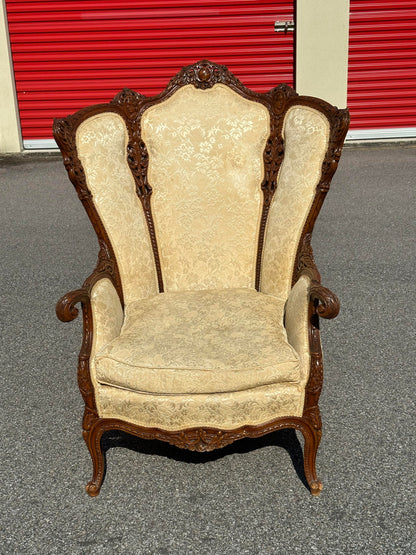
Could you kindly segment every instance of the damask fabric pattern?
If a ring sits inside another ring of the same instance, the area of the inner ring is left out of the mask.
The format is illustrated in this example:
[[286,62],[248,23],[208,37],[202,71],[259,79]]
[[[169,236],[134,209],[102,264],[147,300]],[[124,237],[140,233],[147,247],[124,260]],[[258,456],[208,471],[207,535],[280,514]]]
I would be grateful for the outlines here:
[[262,205],[263,152],[270,130],[268,109],[262,104],[245,99],[225,85],[217,84],[210,89],[201,90],[189,85],[180,89],[169,99],[148,109],[142,116],[142,136],[149,153],[148,180],[153,189],[152,210],[158,241],[165,291],[254,287],[259,222]]
[[329,121],[320,111],[304,106],[294,106],[287,111],[284,123],[285,154],[278,178],[277,187],[269,212],[263,250],[261,277],[261,291],[285,300],[290,292],[293,267],[300,236],[312,203],[321,174],[323,160],[328,146],[329,130]]
[[141,392],[167,394],[214,393],[244,390],[268,384],[299,382],[301,375],[299,358],[292,346],[288,343],[283,324],[284,302],[251,289],[226,289],[164,293],[135,303],[126,307],[126,318],[121,334],[97,354],[95,361],[97,380],[101,383]]
[[123,119],[116,113],[102,113],[89,118],[78,126],[76,139],[78,155],[83,166],[88,187],[92,194],[95,206],[104,225],[114,250],[122,282],[125,303],[156,294],[158,290],[155,267],[148,230],[140,200],[137,197],[134,180],[126,160],[127,131]]
[[140,426],[161,428],[165,430],[179,430],[195,427],[210,427],[227,430],[232,430],[244,425],[253,425],[262,424],[280,417],[291,416],[302,416],[304,400],[304,389],[297,384],[273,384],[239,392],[210,394],[172,395],[156,395],[141,393],[103,385],[98,385],[97,394],[102,412],[101,416],[105,418],[117,418]]
[[301,374],[300,383],[305,386],[309,377],[310,359],[308,320],[309,296],[311,280],[308,276],[302,275],[292,288],[287,301],[285,309],[285,327],[289,343],[296,350],[301,362],[300,366]]
[[[124,317],[121,303],[115,288],[108,278],[103,278],[95,283],[91,292],[91,305],[93,321],[93,340],[90,358],[90,376],[95,389],[98,383],[96,378],[95,363],[94,365],[95,354],[103,348],[114,339],[120,335]],[[98,406],[98,411],[100,411],[99,403]]]

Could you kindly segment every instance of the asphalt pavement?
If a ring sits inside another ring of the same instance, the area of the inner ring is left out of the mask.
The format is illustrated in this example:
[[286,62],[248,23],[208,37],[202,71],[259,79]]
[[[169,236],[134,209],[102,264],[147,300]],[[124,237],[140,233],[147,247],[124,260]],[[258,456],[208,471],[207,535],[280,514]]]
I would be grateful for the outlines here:
[[258,440],[244,440],[211,454],[194,454],[157,442],[148,442],[113,433],[107,439],[107,474],[99,497],[90,499],[83,488],[91,476],[91,461],[81,435],[82,400],[77,388],[76,367],[82,331],[82,319],[64,325],[55,317],[55,302],[66,292],[79,287],[95,265],[98,248],[97,238],[57,156],[2,157],[0,161],[1,275],[1,412],[0,459],[1,554],[273,554],[416,554],[415,437],[415,235],[416,145],[346,148],[315,229],[313,244],[323,283],[341,298],[341,313],[334,321],[322,321],[325,380],[320,403],[324,429],[316,467],[325,487],[319,499],[311,496],[306,488],[301,463],[302,438],[291,431],[279,432]]

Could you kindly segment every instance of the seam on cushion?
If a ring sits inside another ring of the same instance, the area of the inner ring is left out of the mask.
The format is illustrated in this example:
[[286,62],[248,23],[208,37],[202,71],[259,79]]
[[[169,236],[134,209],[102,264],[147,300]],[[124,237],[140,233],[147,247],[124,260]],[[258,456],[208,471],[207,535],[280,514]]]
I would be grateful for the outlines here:
[[[232,373],[237,373],[246,371],[255,372],[268,369],[285,364],[295,363],[299,365],[300,361],[299,358],[275,363],[273,365],[263,366],[259,368],[251,368],[237,369],[223,370],[220,368],[208,369],[198,368],[176,367],[142,366],[132,364],[113,357],[112,356],[96,355],[93,359],[98,363],[102,362],[105,359],[133,368],[147,370],[158,370],[175,371],[179,370],[190,371],[190,372],[195,371],[206,373],[218,373],[217,371]],[[294,349],[289,345],[294,353]]]
[[260,291],[257,293],[259,293],[266,297],[271,297],[273,299],[277,300],[283,304],[284,306],[286,302],[286,301],[281,298],[269,293],[264,293]]
[[121,386],[116,384],[112,384],[105,381],[98,381],[99,385],[102,385],[129,392],[152,396],[162,396],[173,397],[178,396],[180,397],[185,395],[194,396],[224,395],[231,393],[236,393],[255,390],[259,388],[267,387],[271,385],[281,385],[286,384],[295,385],[301,392],[304,388],[301,386],[299,381],[271,382],[252,387],[236,390],[205,392],[199,393],[195,392],[187,393],[182,392],[180,393],[152,392],[139,390]]
[[[113,386],[115,385],[99,382],[99,386],[100,385],[107,387],[113,387],[117,389],[128,391],[132,391],[134,393],[152,396],[162,397],[165,396],[177,396],[181,397],[184,395],[205,397],[211,395],[223,395],[228,392],[204,393],[193,393],[189,394],[177,393],[168,393],[158,394],[137,390],[132,390],[119,386]],[[290,383],[291,386],[295,387],[298,392],[301,393],[305,391],[305,387],[300,385],[298,382]],[[267,388],[270,384],[268,385],[263,385],[252,387],[240,391],[255,391],[259,389]],[[280,386],[284,384],[276,383],[271,385]]]
[[[148,392],[140,390],[133,389],[126,387],[109,383],[105,381],[100,380],[98,384],[125,391],[151,396],[161,396],[159,395],[168,396],[178,396],[185,395],[182,393],[165,393],[161,394],[161,393]],[[200,394],[203,395],[205,394]]]
[[168,298],[172,298],[175,296],[196,296],[199,292],[203,295],[215,292],[219,293],[232,291],[246,294],[247,291],[256,294],[252,296],[259,295],[259,294],[264,297],[270,297],[284,303],[285,301],[271,294],[261,292],[256,290],[254,286],[249,286],[245,287],[216,288],[202,289],[188,289],[167,291],[159,292],[145,298],[132,301],[127,305],[125,307],[125,312],[131,306],[137,303],[144,301],[148,302],[152,299],[168,297]]
[[[128,313],[131,306],[137,303],[142,303],[142,301],[147,303],[154,299],[158,298],[163,299],[164,297],[173,298],[173,296],[188,296],[185,294],[189,293],[193,295],[191,296],[196,296],[197,293],[203,293],[203,294],[212,292],[235,291],[241,292],[242,291],[249,291],[252,293],[278,301],[284,305],[286,301],[280,297],[274,295],[269,293],[265,293],[257,290],[253,287],[243,287],[239,288],[229,288],[213,289],[191,290],[184,290],[166,291],[140,299],[132,301],[124,308],[125,313]],[[158,306],[158,302],[154,307],[155,308]]]

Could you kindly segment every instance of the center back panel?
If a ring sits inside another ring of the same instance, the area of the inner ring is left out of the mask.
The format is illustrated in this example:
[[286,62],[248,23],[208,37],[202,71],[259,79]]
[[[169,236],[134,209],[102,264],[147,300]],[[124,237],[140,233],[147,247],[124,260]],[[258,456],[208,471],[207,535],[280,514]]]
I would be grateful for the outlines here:
[[255,267],[263,194],[260,187],[263,177],[263,153],[270,130],[269,112],[262,104],[244,98],[225,85],[217,84],[206,90],[197,89],[192,85],[183,86],[168,99],[147,109],[142,116],[142,136],[149,154],[148,180],[153,190],[151,201],[165,291],[251,287],[255,285]]

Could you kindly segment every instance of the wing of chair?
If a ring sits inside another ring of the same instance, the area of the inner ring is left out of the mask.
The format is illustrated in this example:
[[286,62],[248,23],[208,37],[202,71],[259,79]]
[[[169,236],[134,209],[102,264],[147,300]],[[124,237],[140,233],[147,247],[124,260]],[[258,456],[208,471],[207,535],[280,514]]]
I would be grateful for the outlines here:
[[311,248],[311,232],[338,162],[349,121],[348,110],[340,110],[317,98],[299,96],[284,84],[262,95],[245,88],[226,68],[205,60],[182,69],[159,95],[148,98],[126,88],[108,104],[92,106],[54,123],[54,136],[62,152],[65,166],[99,238],[98,266],[81,287],[59,299],[56,315],[63,321],[71,321],[78,315],[77,302],[82,305],[84,330],[78,370],[79,385],[85,404],[83,434],[93,461],[93,476],[86,488],[90,496],[100,493],[105,463],[100,441],[104,431],[118,429],[146,439],[159,439],[190,450],[209,451],[245,437],[258,437],[282,428],[297,428],[304,436],[304,466],[311,493],[317,495],[323,489],[315,470],[316,454],[321,437],[321,421],[318,403],[323,377],[318,317],[334,318],[340,307],[336,296],[321,285]]

